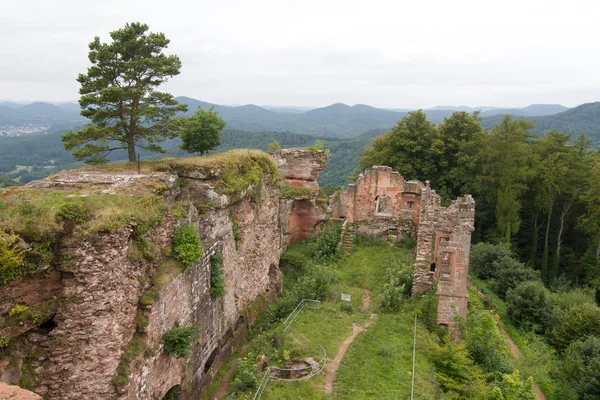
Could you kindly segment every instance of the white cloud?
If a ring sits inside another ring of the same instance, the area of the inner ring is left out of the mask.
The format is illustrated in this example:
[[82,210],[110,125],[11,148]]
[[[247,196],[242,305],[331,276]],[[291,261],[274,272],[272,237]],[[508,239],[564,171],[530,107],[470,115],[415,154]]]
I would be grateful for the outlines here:
[[108,41],[108,33],[130,21],[147,22],[152,30],[164,32],[171,41],[169,51],[179,55],[183,63],[182,73],[164,87],[172,93],[220,103],[290,104],[319,106],[336,102],[363,103],[384,107],[427,107],[442,104],[523,106],[532,103],[560,103],[570,106],[599,99],[600,27],[596,20],[600,12],[600,3],[592,0],[557,1],[545,0],[506,0],[502,2],[428,0],[414,1],[282,0],[160,1],[106,0],[94,3],[72,0],[22,0],[3,4],[0,27],[0,98],[48,100],[68,100],[78,98],[76,76],[87,68],[87,45],[96,35]]

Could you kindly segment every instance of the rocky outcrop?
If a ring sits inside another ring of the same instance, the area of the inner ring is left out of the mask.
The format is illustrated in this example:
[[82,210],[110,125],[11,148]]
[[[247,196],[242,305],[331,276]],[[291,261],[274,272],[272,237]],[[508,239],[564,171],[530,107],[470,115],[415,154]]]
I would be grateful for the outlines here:
[[42,397],[34,393],[16,386],[10,385],[0,382],[0,399],[5,400],[42,400]]
[[282,245],[288,245],[297,240],[305,239],[314,234],[319,223],[325,219],[325,204],[318,204],[319,186],[317,182],[319,171],[325,168],[326,154],[322,151],[307,149],[283,149],[273,154],[283,178],[282,196],[280,202],[280,222],[283,234]]
[[[273,158],[261,152],[241,151],[206,157],[151,162],[144,165],[141,174],[126,170],[127,166],[111,166],[65,172],[0,194],[18,214],[24,205],[38,212],[47,225],[21,224],[19,219],[0,219],[0,228],[20,234],[19,248],[43,249],[47,256],[39,257],[40,250],[31,261],[44,260],[35,271],[24,271],[25,278],[9,281],[0,292],[0,381],[25,385],[36,393],[50,399],[161,399],[172,387],[179,387],[186,398],[197,398],[212,381],[220,367],[245,338],[250,324],[281,289],[279,258],[287,243],[310,234],[321,217],[318,201],[317,171],[324,168],[324,154],[318,151],[292,149],[279,151]],[[192,225],[199,233],[204,250],[203,256],[184,271],[174,258],[172,238],[178,226]],[[187,357],[165,354],[163,336],[176,327],[196,327]],[[211,260],[222,257],[223,296],[211,295]]]

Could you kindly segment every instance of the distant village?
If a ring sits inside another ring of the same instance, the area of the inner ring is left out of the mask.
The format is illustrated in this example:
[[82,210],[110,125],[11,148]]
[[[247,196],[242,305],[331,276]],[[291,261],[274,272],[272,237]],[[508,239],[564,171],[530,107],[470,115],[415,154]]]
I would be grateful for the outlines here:
[[7,137],[15,137],[28,135],[42,133],[46,131],[50,128],[50,125],[24,124],[20,125],[0,125],[0,136]]

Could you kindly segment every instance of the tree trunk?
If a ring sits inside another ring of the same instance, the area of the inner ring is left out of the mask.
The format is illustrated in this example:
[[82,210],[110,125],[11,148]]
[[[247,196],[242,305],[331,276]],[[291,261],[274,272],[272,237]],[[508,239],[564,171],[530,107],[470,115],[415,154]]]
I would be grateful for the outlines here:
[[544,246],[541,269],[542,280],[546,283],[548,282],[548,251],[549,235],[551,219],[552,211],[552,206],[549,211],[545,235]]
[[127,136],[127,140],[128,156],[129,162],[136,162],[137,160],[136,156],[135,143],[135,139],[137,118],[137,111],[139,104],[139,99],[135,98],[132,103],[131,110],[129,129]]
[[134,135],[128,134],[127,138],[128,158],[129,162],[135,162],[137,161],[135,147],[135,142],[133,136]]
[[571,199],[567,200],[563,206],[561,213],[560,220],[560,224],[558,233],[557,238],[557,244],[556,255],[558,259],[560,256],[562,236],[564,228],[564,222],[566,217],[569,213],[574,200],[574,198],[569,198]]
[[532,240],[530,252],[530,263],[533,268],[535,268],[537,263],[538,240],[538,230],[539,232],[538,223],[538,214],[536,214],[534,221],[533,237]]

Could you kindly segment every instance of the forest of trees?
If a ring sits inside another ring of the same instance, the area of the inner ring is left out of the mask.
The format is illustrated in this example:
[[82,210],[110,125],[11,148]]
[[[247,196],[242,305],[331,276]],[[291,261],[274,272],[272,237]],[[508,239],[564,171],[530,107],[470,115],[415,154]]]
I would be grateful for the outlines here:
[[576,137],[553,130],[540,138],[530,133],[532,123],[505,116],[497,126],[488,131],[483,129],[477,115],[464,112],[456,112],[437,127],[429,121],[423,112],[417,111],[404,118],[389,132],[374,139],[362,155],[360,163],[363,169],[375,165],[389,165],[408,179],[430,180],[433,188],[441,195],[445,203],[463,194],[471,193],[476,201],[476,229],[472,237],[475,243],[482,241],[502,244],[514,250],[520,259],[540,271],[542,279],[546,284],[563,275],[577,285],[600,286],[600,270],[597,259],[600,251],[600,156],[583,133]]

